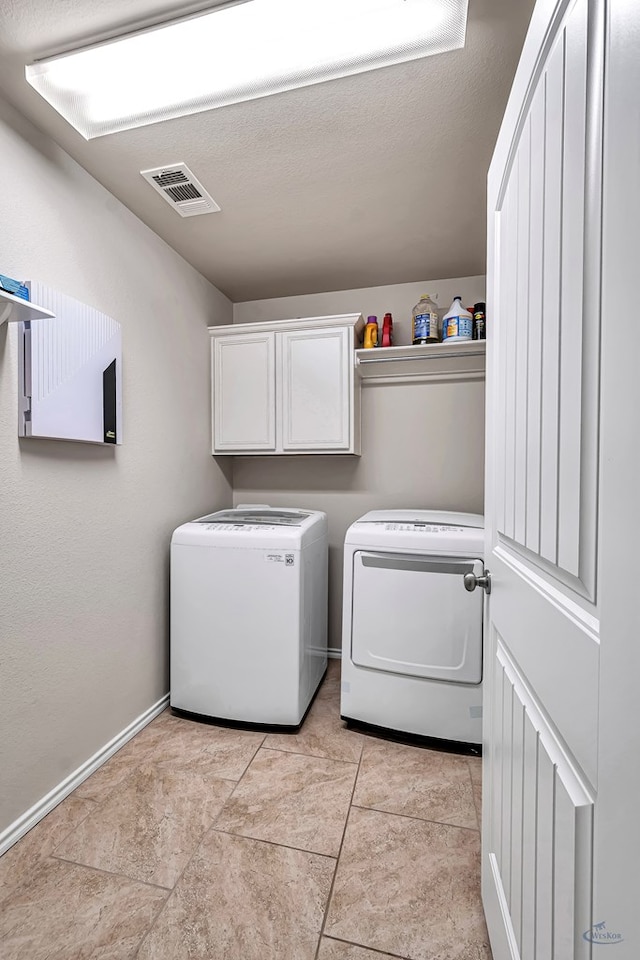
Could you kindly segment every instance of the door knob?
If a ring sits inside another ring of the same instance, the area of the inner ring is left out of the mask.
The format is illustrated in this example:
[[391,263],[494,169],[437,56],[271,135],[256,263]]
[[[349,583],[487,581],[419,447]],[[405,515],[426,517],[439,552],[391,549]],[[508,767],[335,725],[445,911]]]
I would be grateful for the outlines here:
[[490,571],[486,570],[483,576],[476,576],[472,571],[464,574],[463,578],[465,589],[470,592],[472,592],[478,587],[484,589],[488,596],[491,592],[491,576]]

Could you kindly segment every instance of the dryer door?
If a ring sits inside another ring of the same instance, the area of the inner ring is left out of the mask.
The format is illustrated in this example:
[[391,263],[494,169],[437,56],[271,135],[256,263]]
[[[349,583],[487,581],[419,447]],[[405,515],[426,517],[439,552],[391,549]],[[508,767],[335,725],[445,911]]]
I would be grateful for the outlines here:
[[483,593],[480,589],[470,593],[464,589],[463,575],[471,571],[480,576],[484,566],[482,560],[361,551],[353,554],[353,592],[351,656],[355,665],[406,675],[461,683],[478,684],[482,678],[482,633]]

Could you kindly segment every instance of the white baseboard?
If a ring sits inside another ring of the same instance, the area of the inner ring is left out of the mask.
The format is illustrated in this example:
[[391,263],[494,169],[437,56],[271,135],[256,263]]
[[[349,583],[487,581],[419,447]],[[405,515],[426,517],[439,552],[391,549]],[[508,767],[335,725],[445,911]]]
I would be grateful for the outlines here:
[[92,774],[126,743],[166,708],[169,703],[169,694],[166,694],[104,746],[28,810],[0,834],[0,856],[4,853]]
[[342,652],[340,648],[333,648],[329,647],[327,651],[327,655],[329,659],[342,659]]

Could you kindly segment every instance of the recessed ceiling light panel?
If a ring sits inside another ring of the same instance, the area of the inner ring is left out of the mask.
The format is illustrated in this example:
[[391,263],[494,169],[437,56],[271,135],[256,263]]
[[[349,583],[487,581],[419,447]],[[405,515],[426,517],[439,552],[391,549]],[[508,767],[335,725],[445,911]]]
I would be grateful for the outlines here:
[[251,0],[219,6],[206,13],[37,62],[26,67],[26,80],[86,139],[215,108],[464,47],[468,0]]

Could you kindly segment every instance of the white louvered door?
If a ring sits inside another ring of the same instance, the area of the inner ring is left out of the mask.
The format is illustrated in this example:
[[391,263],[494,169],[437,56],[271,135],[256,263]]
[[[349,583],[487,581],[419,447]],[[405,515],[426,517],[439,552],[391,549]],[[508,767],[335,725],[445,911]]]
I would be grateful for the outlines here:
[[593,923],[610,919],[593,916],[594,828],[598,783],[600,652],[601,635],[598,562],[600,403],[603,49],[604,3],[599,0],[540,0],[536,8],[489,175],[489,315],[492,328],[488,355],[487,524],[486,566],[491,570],[493,588],[487,609],[485,676],[485,792],[483,826],[483,895],[495,960],[587,960],[595,952]]

